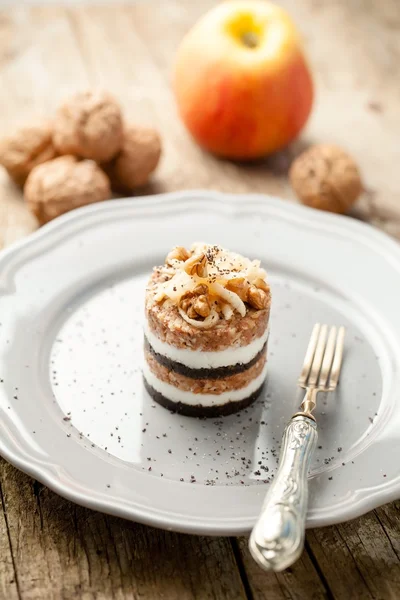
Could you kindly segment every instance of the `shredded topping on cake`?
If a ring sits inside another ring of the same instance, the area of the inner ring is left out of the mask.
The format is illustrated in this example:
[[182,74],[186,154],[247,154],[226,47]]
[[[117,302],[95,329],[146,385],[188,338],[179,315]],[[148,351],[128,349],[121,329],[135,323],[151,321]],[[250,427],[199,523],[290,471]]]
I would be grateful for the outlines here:
[[163,280],[156,283],[154,299],[157,303],[169,303],[178,307],[180,315],[191,325],[201,328],[210,328],[221,318],[229,320],[237,312],[244,317],[249,307],[258,310],[266,309],[269,299],[269,290],[265,270],[261,268],[259,260],[250,260],[238,254],[229,251],[219,246],[196,243],[188,250],[182,247],[174,247],[166,258],[165,264],[157,269]]

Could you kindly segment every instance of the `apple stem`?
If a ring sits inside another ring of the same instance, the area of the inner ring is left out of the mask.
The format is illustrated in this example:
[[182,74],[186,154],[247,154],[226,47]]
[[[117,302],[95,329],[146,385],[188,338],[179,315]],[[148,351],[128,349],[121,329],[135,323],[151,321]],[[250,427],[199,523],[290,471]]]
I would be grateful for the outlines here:
[[248,32],[244,32],[241,37],[241,39],[245,46],[250,47],[248,48],[253,48],[257,47],[259,43],[259,39],[257,34],[253,32],[249,31]]

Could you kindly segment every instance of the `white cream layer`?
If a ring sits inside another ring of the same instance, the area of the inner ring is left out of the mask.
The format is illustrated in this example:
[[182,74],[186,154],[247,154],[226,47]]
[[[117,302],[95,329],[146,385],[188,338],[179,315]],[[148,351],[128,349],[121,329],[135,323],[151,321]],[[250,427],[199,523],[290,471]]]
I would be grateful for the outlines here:
[[178,362],[190,368],[198,369],[203,368],[215,368],[231,366],[238,364],[245,364],[252,360],[261,350],[268,339],[269,332],[267,329],[264,334],[246,346],[231,348],[219,351],[207,351],[184,349],[178,348],[162,341],[151,332],[146,321],[144,328],[145,335],[149,343],[156,352],[168,358],[173,361]]
[[180,402],[187,405],[200,405],[205,407],[214,406],[220,406],[228,403],[242,400],[248,397],[260,388],[266,376],[267,368],[267,363],[264,367],[263,370],[259,376],[251,381],[248,385],[240,389],[224,392],[220,394],[197,394],[183,390],[162,381],[153,374],[145,361],[143,365],[143,374],[148,384],[158,392],[173,402]]

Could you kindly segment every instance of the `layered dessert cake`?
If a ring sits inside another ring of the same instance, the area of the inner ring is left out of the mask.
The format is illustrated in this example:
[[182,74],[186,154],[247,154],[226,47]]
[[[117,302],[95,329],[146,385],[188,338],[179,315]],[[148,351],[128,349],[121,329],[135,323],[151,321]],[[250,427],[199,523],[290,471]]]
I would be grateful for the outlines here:
[[258,260],[251,260],[221,247],[202,244],[193,244],[191,250],[176,246],[168,255],[164,265],[154,269],[146,290],[145,307],[145,358],[143,370],[145,385],[152,398],[167,408],[185,415],[202,417],[228,415],[248,406],[258,397],[265,380],[269,317],[271,297],[266,275]]

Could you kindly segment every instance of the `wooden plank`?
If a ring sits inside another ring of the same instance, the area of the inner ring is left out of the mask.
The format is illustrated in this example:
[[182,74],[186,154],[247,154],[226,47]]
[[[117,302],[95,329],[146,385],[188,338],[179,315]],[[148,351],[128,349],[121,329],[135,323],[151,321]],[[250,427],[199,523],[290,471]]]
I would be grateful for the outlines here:
[[16,600],[20,598],[18,583],[18,578],[13,558],[11,542],[8,531],[7,515],[4,506],[4,500],[2,488],[0,484],[0,500],[1,504],[0,511],[0,586],[0,598],[6,598],[10,600]]
[[394,552],[398,559],[400,559],[400,501],[397,501],[381,507],[375,510],[375,513]]
[[[263,573],[251,559],[247,546],[247,539],[240,539],[239,547],[249,586],[255,599],[279,600],[285,598],[295,599],[310,598],[346,598],[346,600],[387,599],[400,599],[400,501],[379,508],[363,517],[337,526],[311,530],[307,534],[306,551],[294,566],[280,574]],[[322,582],[313,565],[317,565],[318,572],[322,574]]]
[[370,598],[391,598],[396,599],[400,597],[400,535],[399,531],[400,515],[400,503],[395,503],[369,513],[365,516],[339,525],[335,527],[316,529],[310,532],[307,537],[309,548],[321,568],[327,583],[335,598],[347,598],[351,600],[362,600]]
[[88,86],[89,80],[67,18],[63,9],[52,7],[28,9],[21,6],[14,9],[6,9],[0,12],[0,78],[1,82],[0,109],[1,118],[0,133],[13,131],[17,125],[34,120],[40,117],[50,117],[58,104],[69,94]]
[[269,573],[262,571],[253,560],[248,549],[248,538],[241,538],[237,540],[237,549],[240,554],[239,565],[241,562],[246,573],[246,579],[252,598],[259,600],[302,600],[306,598],[309,600],[318,600],[329,598],[329,592],[320,578],[311,560],[307,551],[305,551],[299,560],[291,567],[280,573]]
[[[20,596],[23,600],[73,600],[80,598],[86,600],[135,600],[144,598],[154,600],[189,600],[211,598],[234,600],[245,600],[246,596],[229,541],[224,538],[205,538],[171,533],[142,526],[85,509],[68,502],[16,470],[2,460],[0,468],[9,532],[19,584]],[[12,593],[11,574],[7,572],[1,583],[6,592],[1,597],[19,597]],[[7,537],[4,531],[2,539]]]

